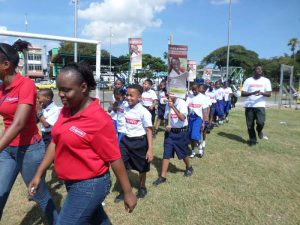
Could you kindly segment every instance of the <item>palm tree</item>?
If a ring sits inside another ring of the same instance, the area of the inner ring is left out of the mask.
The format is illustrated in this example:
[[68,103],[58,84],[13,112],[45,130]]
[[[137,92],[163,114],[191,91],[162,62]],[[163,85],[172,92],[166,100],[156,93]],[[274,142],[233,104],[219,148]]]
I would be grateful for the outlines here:
[[299,40],[296,38],[291,38],[288,43],[288,46],[290,46],[290,50],[292,51],[292,56],[294,60],[295,63],[295,53],[296,47],[299,43]]

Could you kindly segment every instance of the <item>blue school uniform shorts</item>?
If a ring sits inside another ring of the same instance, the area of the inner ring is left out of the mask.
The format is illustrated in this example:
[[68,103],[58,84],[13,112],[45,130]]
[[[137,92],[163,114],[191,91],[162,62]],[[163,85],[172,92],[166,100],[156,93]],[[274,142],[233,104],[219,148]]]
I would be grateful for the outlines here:
[[157,114],[159,119],[164,120],[164,116],[166,105],[167,104],[159,104],[158,107],[158,114]]
[[223,117],[224,115],[224,101],[222,100],[217,100],[216,107],[216,116]]
[[177,131],[173,129],[174,130],[169,132],[165,132],[164,143],[164,148],[163,159],[167,159],[174,158],[174,154],[175,152],[179,160],[184,159],[187,155],[188,157],[188,152],[189,136],[188,129],[187,127],[183,129],[185,131],[181,131],[178,129]]
[[201,140],[201,134],[202,118],[195,114],[190,114],[189,117],[189,132],[190,140],[199,141]]
[[231,101],[225,101],[224,111],[225,113],[229,113],[229,112],[231,108]]

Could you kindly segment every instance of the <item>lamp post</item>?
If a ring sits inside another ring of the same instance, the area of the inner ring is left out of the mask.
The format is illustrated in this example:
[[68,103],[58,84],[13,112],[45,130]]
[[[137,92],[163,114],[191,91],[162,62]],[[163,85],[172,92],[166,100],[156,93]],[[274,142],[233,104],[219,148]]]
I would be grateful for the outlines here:
[[228,79],[229,67],[229,61],[230,45],[230,34],[231,18],[231,4],[232,0],[230,0],[229,3],[229,10],[228,25],[228,29],[227,44],[227,56],[226,71],[226,80]]
[[110,54],[109,63],[109,70],[111,73],[111,44],[112,32],[111,31],[112,27],[110,25],[109,30],[110,34],[109,32],[110,37],[109,35],[110,43],[110,47],[109,56]]
[[[73,1],[75,7],[74,8],[75,12],[74,10],[74,38],[77,38],[77,25],[78,21],[77,23],[78,13],[78,0],[72,0],[72,3]],[[77,44],[75,41],[74,46],[74,62],[77,62]]]

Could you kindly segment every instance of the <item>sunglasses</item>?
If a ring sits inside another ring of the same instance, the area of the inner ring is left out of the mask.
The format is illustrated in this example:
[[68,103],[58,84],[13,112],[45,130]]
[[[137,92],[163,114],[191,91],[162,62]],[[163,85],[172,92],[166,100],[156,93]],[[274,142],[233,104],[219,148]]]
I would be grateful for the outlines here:
[[9,57],[7,52],[4,47],[0,44],[0,50],[5,56],[9,61]]

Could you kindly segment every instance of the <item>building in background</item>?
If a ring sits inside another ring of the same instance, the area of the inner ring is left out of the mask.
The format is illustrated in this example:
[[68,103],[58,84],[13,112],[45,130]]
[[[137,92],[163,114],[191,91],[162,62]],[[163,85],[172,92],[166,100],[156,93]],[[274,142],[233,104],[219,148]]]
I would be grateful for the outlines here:
[[29,47],[27,54],[26,70],[25,75],[33,79],[42,78],[44,78],[43,66],[42,64],[43,52],[42,48],[38,47],[39,46],[31,45],[33,46]]

